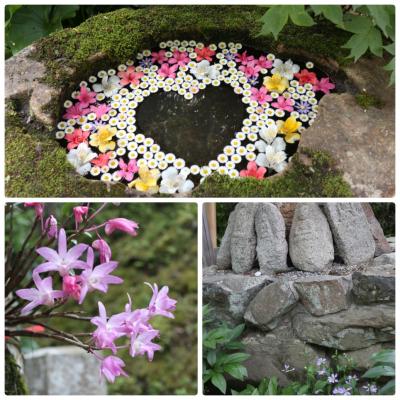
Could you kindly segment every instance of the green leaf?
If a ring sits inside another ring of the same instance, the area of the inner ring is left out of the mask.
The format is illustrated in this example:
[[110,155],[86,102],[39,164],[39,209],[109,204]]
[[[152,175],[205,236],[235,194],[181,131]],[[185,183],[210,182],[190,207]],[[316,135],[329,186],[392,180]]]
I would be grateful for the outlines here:
[[230,375],[234,378],[242,381],[245,378],[243,377],[247,377],[247,369],[243,366],[239,364],[227,364],[229,365],[224,365],[224,372],[228,373]]
[[309,389],[309,385],[307,384],[302,386],[301,386],[299,390],[297,391],[297,395],[302,395],[307,394],[307,393]]
[[[384,350],[376,353],[371,356],[369,359],[375,363],[389,363],[394,365],[395,363],[395,351],[391,349],[387,349],[389,350]],[[391,64],[389,71],[394,69],[394,57],[391,62],[393,62],[392,66]]]
[[268,395],[277,395],[278,393],[278,382],[276,377],[272,377],[269,382],[268,387]]
[[325,18],[329,20],[333,23],[340,26],[343,26],[343,11],[341,6],[339,5],[311,5],[311,9],[315,12],[313,13],[318,16],[318,15],[323,14]]
[[267,35],[272,34],[276,40],[279,34],[287,22],[288,20],[288,10],[285,6],[281,6],[277,5],[278,6],[271,6],[263,16],[261,20],[263,24],[260,35]]
[[64,19],[73,17],[79,8],[77,5],[59,5],[55,6],[49,5],[24,5],[14,13],[11,24],[9,26],[7,38],[11,49],[14,54],[33,42],[54,32],[63,28],[61,22]]
[[249,354],[243,353],[236,353],[232,354],[226,355],[222,358],[221,359],[221,364],[228,364],[237,363],[241,363],[248,359],[250,356]]
[[314,25],[314,21],[313,19],[304,8],[304,5],[294,5],[290,6],[286,6],[289,10],[289,14],[290,18],[295,25],[308,27]]
[[368,43],[366,39],[366,36],[362,34],[354,34],[348,41],[348,42],[341,47],[345,48],[350,49],[350,53],[349,57],[354,57],[355,61],[356,61],[364,54],[365,54],[368,49]]
[[350,32],[357,34],[364,34],[368,32],[373,27],[371,18],[364,16],[352,15],[346,14],[346,18],[344,22],[344,29]]
[[383,53],[383,49],[382,38],[381,32],[375,27],[370,30],[370,31],[367,38],[370,51],[375,55],[379,57],[382,57]]
[[384,49],[392,55],[395,55],[395,44],[394,42],[392,43],[388,44],[390,45],[383,46]]
[[390,18],[390,14],[385,5],[367,5],[368,10],[371,16],[373,17],[376,24],[379,27],[386,37],[388,36],[387,29],[390,25],[391,23]]
[[216,373],[212,375],[211,380],[212,384],[217,388],[224,394],[225,394],[226,390],[226,381],[223,375],[219,373]]
[[215,364],[216,360],[216,351],[209,351],[207,354],[207,362],[211,365],[209,366],[213,366]]
[[378,394],[381,395],[394,395],[395,393],[395,379],[393,379],[388,382],[379,390]]
[[395,372],[394,368],[384,365],[379,366],[373,367],[366,372],[363,376],[363,378],[378,378],[384,376],[395,376]]
[[5,10],[5,29],[11,21],[14,14],[18,9],[22,7],[22,5],[6,5]]
[[236,339],[240,336],[245,328],[245,324],[241,324],[232,329],[231,334],[231,340]]

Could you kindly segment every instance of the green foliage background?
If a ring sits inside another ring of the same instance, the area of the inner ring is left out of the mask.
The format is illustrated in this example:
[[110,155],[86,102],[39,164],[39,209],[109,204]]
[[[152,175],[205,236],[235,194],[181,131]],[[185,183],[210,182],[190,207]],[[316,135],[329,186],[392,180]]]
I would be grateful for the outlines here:
[[[170,286],[170,295],[178,301],[174,320],[158,317],[154,321],[155,328],[161,331],[159,342],[163,350],[157,353],[151,363],[142,357],[134,359],[130,358],[127,351],[123,356],[129,378],[117,378],[116,382],[108,387],[109,393],[130,395],[149,394],[197,394],[197,205],[192,203],[122,203],[118,206],[110,203],[96,221],[100,223],[109,218],[122,217],[132,219],[140,224],[139,235],[135,238],[120,232],[106,238],[112,249],[114,259],[120,263],[114,274],[122,277],[125,282],[121,285],[112,285],[106,295],[95,291],[88,295],[82,307],[89,315],[97,315],[97,303],[100,299],[105,304],[108,314],[121,312],[127,301],[126,292],[131,295],[134,307],[146,307],[151,296],[151,291],[143,282],[157,283],[159,286],[166,285]],[[21,205],[16,211],[13,239],[14,246],[19,247],[33,219],[33,210],[27,210]],[[91,332],[94,328],[90,323],[59,319],[54,322],[54,326],[75,332]],[[64,219],[76,204],[61,204],[52,204],[47,207],[48,212],[54,214],[58,220]],[[36,347],[30,339],[24,341],[25,352]],[[36,340],[36,344],[43,346],[61,344],[45,340]],[[71,311],[81,308],[71,302],[64,307]],[[91,243],[92,239],[87,238],[87,243]],[[99,207],[92,204],[93,209]]]

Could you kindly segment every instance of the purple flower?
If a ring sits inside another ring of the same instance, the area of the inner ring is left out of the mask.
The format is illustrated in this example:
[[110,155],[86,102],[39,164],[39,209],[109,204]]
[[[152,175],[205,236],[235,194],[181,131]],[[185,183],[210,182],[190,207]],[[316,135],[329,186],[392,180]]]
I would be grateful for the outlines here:
[[253,86],[256,86],[258,82],[258,78],[259,77],[256,76],[248,78],[248,83]]
[[320,357],[321,358],[317,358],[316,363],[317,366],[321,366],[322,364],[326,364],[327,361],[326,358]]
[[317,372],[318,376],[321,376],[326,375],[326,370],[324,369],[319,370]]
[[68,275],[70,270],[74,268],[84,269],[88,267],[83,261],[79,260],[82,254],[88,247],[86,244],[78,244],[74,246],[69,250],[67,248],[67,244],[66,235],[64,229],[60,229],[58,237],[58,252],[48,247],[42,247],[36,250],[36,252],[48,261],[36,267],[33,272],[34,275],[44,272],[51,271],[58,271],[61,277],[62,276]]
[[338,382],[338,374],[334,373],[332,373],[329,377],[328,375],[328,379],[327,379],[330,384],[333,384]]
[[151,316],[156,315],[161,315],[170,318],[174,318],[174,315],[170,312],[176,310],[176,301],[168,297],[169,288],[165,285],[159,292],[157,284],[152,285],[146,282],[146,283],[153,291],[153,295],[150,301],[148,308]]
[[81,291],[79,300],[79,304],[82,303],[88,291],[98,290],[105,293],[108,291],[108,284],[120,284],[124,281],[120,278],[109,274],[111,272],[118,266],[118,263],[113,261],[101,264],[93,268],[94,262],[94,253],[92,248],[88,246],[87,259],[87,268],[81,273],[80,277]]
[[21,289],[16,291],[16,294],[23,299],[31,301],[31,302],[21,309],[21,314],[24,315],[28,314],[31,310],[41,305],[45,305],[49,306],[53,305],[56,298],[62,298],[64,295],[62,291],[58,290],[53,290],[52,285],[52,277],[47,277],[42,280],[39,275],[33,275],[33,279],[36,286],[36,288],[26,289]]
[[351,390],[352,389],[341,386],[338,386],[334,388],[332,392],[333,395],[351,395]]
[[365,389],[368,393],[373,394],[377,393],[378,389],[376,385],[375,384],[371,384],[369,383],[361,388]]
[[119,330],[120,326],[120,321],[115,319],[112,317],[108,320],[105,307],[101,302],[98,302],[99,312],[99,316],[95,317],[90,320],[91,323],[97,326],[97,329],[92,333],[96,346],[102,349],[107,348],[111,349],[115,355],[117,349],[113,341],[125,334]]
[[345,382],[346,384],[351,385],[353,381],[356,382],[358,381],[358,379],[357,375],[350,375],[346,377]]
[[110,261],[112,255],[111,250],[111,249],[106,241],[102,239],[97,239],[99,240],[95,240],[92,244],[92,247],[97,250],[98,250],[100,259],[100,263],[105,263]]
[[290,365],[285,363],[284,366],[284,367],[281,371],[285,373],[287,373],[291,372],[295,370],[295,368],[290,368]]
[[127,377],[128,376],[124,370],[125,364],[121,358],[114,356],[108,356],[103,359],[101,365],[100,369],[101,375],[103,375],[109,382],[114,383],[115,379],[115,377],[121,376],[122,375]]
[[295,108],[299,114],[306,114],[310,112],[311,110],[311,106],[308,102],[304,101],[299,101],[301,102],[296,102],[294,108],[295,106]]
[[159,330],[150,329],[145,331],[140,332],[136,332],[131,335],[131,339],[130,348],[129,354],[133,357],[137,355],[143,355],[147,353],[148,360],[152,361],[154,356],[154,352],[160,350],[161,346],[152,342],[153,339],[159,335]]
[[139,65],[143,68],[150,68],[153,64],[152,59],[149,57],[145,57],[147,58],[143,58],[139,63]]
[[228,61],[234,61],[236,58],[236,54],[232,53],[230,51],[225,54],[225,59]]
[[46,220],[44,226],[44,230],[47,234],[48,238],[53,238],[57,239],[58,233],[57,225],[57,221],[55,217],[52,215],[50,215]]
[[115,230],[119,230],[127,233],[132,236],[136,236],[137,234],[136,230],[137,230],[139,226],[138,225],[135,221],[129,220],[125,218],[116,218],[108,220],[105,226],[105,231],[107,235],[108,235],[112,234]]

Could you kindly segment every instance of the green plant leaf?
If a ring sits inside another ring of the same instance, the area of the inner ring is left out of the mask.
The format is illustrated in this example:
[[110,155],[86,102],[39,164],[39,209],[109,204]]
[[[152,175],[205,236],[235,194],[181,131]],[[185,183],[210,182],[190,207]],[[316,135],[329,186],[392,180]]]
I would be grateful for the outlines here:
[[283,7],[287,7],[289,11],[289,14],[290,18],[295,25],[308,27],[314,25],[314,21],[313,19],[308,13],[305,9],[304,5],[293,5],[291,6],[281,6]]
[[350,49],[350,53],[349,57],[354,57],[355,61],[356,61],[364,54],[365,54],[368,49],[368,43],[364,34],[355,34],[341,47],[345,48]]
[[394,395],[395,393],[395,379],[393,379],[388,382],[379,390],[378,394],[381,395]]
[[387,29],[391,24],[390,18],[390,14],[388,10],[386,5],[367,5],[368,10],[370,14],[373,18],[377,26],[379,27],[386,37],[388,36]]
[[309,385],[307,383],[306,385],[302,385],[297,392],[297,395],[302,395],[307,394],[307,393],[309,389]]
[[359,34],[366,34],[372,27],[373,26],[371,18],[370,18],[366,16],[352,15],[346,14],[346,17],[344,23],[344,29],[352,33]]
[[395,55],[395,44],[394,42],[392,43],[388,44],[390,45],[383,46],[384,49],[392,55]]
[[[394,365],[395,363],[395,351],[391,349],[387,349],[389,350],[384,350],[376,353],[371,356],[369,359],[375,363],[389,363]],[[393,68],[390,69],[394,69],[394,59],[392,59],[393,63]]]
[[395,371],[393,367],[384,365],[379,365],[369,369],[365,374],[364,372],[363,378],[378,378],[384,376],[395,376]]
[[391,71],[390,79],[389,84],[389,86],[393,85],[395,81],[395,58],[393,57],[391,61],[383,67],[386,70],[390,72]]
[[217,388],[224,394],[226,393],[226,381],[224,377],[221,373],[216,373],[212,375],[211,380],[212,384]]
[[278,391],[278,382],[276,377],[272,377],[269,381],[268,388],[268,395],[275,395],[279,394]]
[[383,49],[382,38],[381,32],[375,27],[370,30],[368,34],[368,38],[367,38],[370,51],[375,55],[379,57],[382,57],[383,53]]
[[224,372],[228,373],[230,375],[234,378],[242,381],[245,378],[243,377],[247,377],[247,369],[243,366],[239,364],[227,364],[229,365],[224,365]]
[[215,364],[216,360],[216,351],[214,350],[207,352],[207,362],[211,365],[209,366],[213,366]]
[[243,353],[233,353],[235,354],[224,355],[222,359],[221,357],[221,364],[228,364],[237,363],[241,363],[248,359],[250,356],[249,354]]
[[311,5],[311,9],[313,10],[314,14],[318,16],[318,15],[323,14],[324,17],[333,23],[337,25],[342,27],[343,25],[343,11],[341,6],[339,5]]
[[279,34],[287,22],[289,14],[288,10],[285,6],[281,6],[271,6],[266,12],[261,19],[263,25],[261,30],[260,35],[267,35],[272,34],[276,40]]

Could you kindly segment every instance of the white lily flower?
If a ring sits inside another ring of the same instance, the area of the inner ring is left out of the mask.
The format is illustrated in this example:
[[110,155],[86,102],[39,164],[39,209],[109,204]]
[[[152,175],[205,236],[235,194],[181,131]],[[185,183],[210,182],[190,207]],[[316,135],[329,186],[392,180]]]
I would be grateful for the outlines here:
[[91,165],[90,161],[98,156],[96,153],[92,152],[88,145],[85,143],[80,143],[76,149],[72,149],[67,155],[67,159],[80,175],[86,175],[91,169]]
[[292,80],[294,76],[294,74],[299,72],[300,68],[300,66],[296,64],[293,63],[290,59],[283,63],[283,61],[279,59],[275,59],[273,65],[274,68],[271,70],[272,74],[278,74],[285,78],[289,79],[287,80]]
[[218,72],[215,66],[210,66],[210,62],[206,60],[203,60],[198,63],[197,63],[195,67],[191,68],[190,71],[196,78],[198,80],[202,80],[205,78],[216,79],[218,75]]
[[287,165],[287,160],[286,162],[287,155],[284,151],[286,147],[285,141],[281,137],[277,137],[270,145],[265,142],[260,140],[255,143],[256,148],[261,152],[257,155],[256,164],[262,167],[271,168],[277,172],[281,172],[285,169]]
[[262,139],[269,144],[271,144],[274,140],[276,137],[278,133],[278,128],[276,124],[275,123],[266,127],[264,126],[260,129],[259,134]]
[[96,92],[104,92],[105,96],[110,97],[118,92],[118,91],[121,87],[119,83],[120,79],[115,75],[114,75],[110,77],[106,76],[102,78],[101,84],[94,84],[92,89]]
[[162,172],[159,192],[166,194],[172,194],[177,192],[180,193],[187,193],[191,191],[194,187],[194,183],[190,180],[186,179],[190,171],[183,170],[179,173],[175,167],[170,167]]

